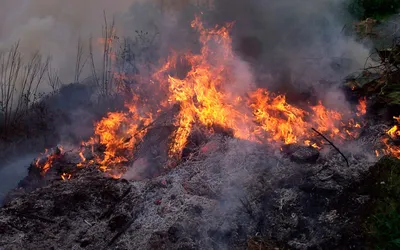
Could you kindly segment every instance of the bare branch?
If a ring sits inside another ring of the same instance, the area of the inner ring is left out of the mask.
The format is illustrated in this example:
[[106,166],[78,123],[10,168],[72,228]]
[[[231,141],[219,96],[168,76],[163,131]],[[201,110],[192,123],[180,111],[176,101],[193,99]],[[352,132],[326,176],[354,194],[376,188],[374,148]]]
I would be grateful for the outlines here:
[[314,128],[310,128],[319,135],[329,143],[340,155],[341,153],[341,155],[344,159],[346,161],[347,167],[349,167],[349,163],[348,160],[342,152],[326,137],[321,133],[315,129]]

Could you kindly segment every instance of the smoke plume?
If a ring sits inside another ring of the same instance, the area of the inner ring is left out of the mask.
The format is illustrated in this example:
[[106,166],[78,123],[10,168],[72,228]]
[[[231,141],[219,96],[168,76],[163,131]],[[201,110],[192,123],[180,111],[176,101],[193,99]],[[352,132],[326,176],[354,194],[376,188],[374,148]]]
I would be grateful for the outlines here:
[[202,19],[206,26],[222,25],[228,22],[234,22],[232,33],[234,51],[239,55],[236,74],[237,80],[242,82],[242,86],[234,86],[233,89],[246,89],[253,85],[249,82],[254,79],[259,87],[266,87],[270,90],[287,94],[289,99],[294,95],[294,101],[307,98],[307,93],[315,96],[315,100],[320,99],[324,100],[328,106],[346,110],[349,106],[343,101],[344,96],[338,88],[341,82],[347,75],[363,68],[366,59],[370,53],[369,48],[344,33],[345,25],[351,25],[352,17],[347,13],[344,0],[313,0],[305,2],[298,0],[284,0],[280,1],[266,0],[213,0],[213,11],[205,11],[200,7],[196,8],[191,5],[180,7],[171,8],[164,12],[160,11],[161,6],[152,2],[137,3],[132,6],[129,12],[124,15],[123,22],[124,32],[129,35],[132,31],[129,27],[158,33],[160,41],[160,55],[165,55],[172,49],[184,49],[195,51],[200,47],[196,35],[189,25],[195,14],[202,12]]
[[[321,85],[322,81],[337,82],[343,79],[346,75],[362,68],[369,53],[368,49],[355,41],[353,37],[347,37],[343,32],[344,27],[351,18],[346,12],[343,1],[325,0],[312,0],[307,2],[296,0],[273,1],[269,0],[252,0],[246,1],[232,0],[216,0],[215,5],[215,14],[210,18],[216,23],[235,21],[233,33],[235,47],[242,56],[252,63],[253,67],[257,72],[259,86],[286,93],[295,90],[303,93],[311,88],[315,90],[321,99],[334,98],[334,103],[338,103],[339,94],[324,94],[328,92],[337,92],[336,88],[337,84],[328,86]],[[256,50],[256,55],[251,54],[251,49]]]
[[[302,88],[309,86],[322,79],[338,80],[346,74],[360,68],[368,53],[367,49],[341,33],[348,17],[343,5],[344,0],[313,0],[309,1],[291,0],[276,1],[268,0],[216,0],[203,2],[214,6],[214,10],[204,14],[204,21],[210,25],[235,22],[233,33],[235,45],[241,55],[252,62],[254,67],[264,74],[257,75],[265,80],[272,74],[279,72],[282,77],[273,77],[274,81],[280,81],[279,85],[303,81]],[[37,0],[32,1],[22,0],[5,0],[0,11],[0,49],[6,48],[16,41],[20,39],[22,52],[28,53],[38,50],[53,58],[52,66],[58,69],[62,79],[69,82],[73,79],[78,37],[87,42],[90,36],[96,38],[101,37],[101,28],[104,23],[103,10],[110,20],[113,15],[117,18],[116,28],[119,36],[133,36],[136,30],[158,33],[161,46],[160,50],[164,56],[172,48],[191,48],[196,41],[191,37],[190,24],[194,14],[203,9],[194,7],[187,1],[142,1],[138,0],[94,1],[59,1]]]
[[73,80],[74,72],[75,59],[77,51],[77,45],[79,37],[84,41],[88,42],[91,35],[95,38],[100,37],[104,20],[103,11],[105,11],[109,19],[128,8],[135,0],[117,0],[113,1],[101,0],[88,0],[83,1],[75,0],[70,1],[28,0],[4,0],[0,12],[0,49],[7,49],[14,43],[19,40],[21,52],[26,56],[38,50],[44,55],[52,57],[52,66],[58,70],[61,78],[67,82]]
[[[116,16],[116,28],[118,37],[135,36],[137,31],[143,30],[156,38],[159,46],[157,52],[159,57],[164,57],[173,49],[199,51],[198,34],[191,29],[190,24],[196,14],[202,13],[202,20],[206,26],[222,25],[227,22],[235,22],[232,32],[233,42],[233,49],[237,55],[234,62],[230,62],[234,71],[234,79],[229,87],[230,91],[244,93],[254,87],[254,83],[260,87],[266,87],[271,90],[301,96],[302,93],[312,93],[318,99],[323,99],[327,105],[346,110],[347,106],[343,95],[338,89],[340,80],[348,74],[361,68],[369,53],[368,49],[343,33],[343,28],[349,18],[343,6],[345,0],[310,0],[306,2],[299,0],[283,0],[279,1],[267,0],[211,0],[213,8],[209,11],[184,1],[96,0],[77,1],[13,0],[5,0],[0,11],[0,49],[6,49],[18,40],[23,53],[28,54],[40,49],[42,54],[52,56],[52,67],[56,68],[64,82],[73,81],[78,38],[87,43],[92,35],[93,39],[100,38],[104,21],[103,10],[109,17]],[[75,112],[73,120],[78,120],[81,113]]]

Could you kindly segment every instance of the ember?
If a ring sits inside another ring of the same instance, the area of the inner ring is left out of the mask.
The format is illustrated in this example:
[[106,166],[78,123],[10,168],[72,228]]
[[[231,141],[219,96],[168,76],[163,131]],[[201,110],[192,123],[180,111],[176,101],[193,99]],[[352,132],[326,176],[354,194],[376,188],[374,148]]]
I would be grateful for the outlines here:
[[67,173],[63,173],[61,176],[62,180],[65,180],[63,181],[71,179],[72,175],[72,174]]

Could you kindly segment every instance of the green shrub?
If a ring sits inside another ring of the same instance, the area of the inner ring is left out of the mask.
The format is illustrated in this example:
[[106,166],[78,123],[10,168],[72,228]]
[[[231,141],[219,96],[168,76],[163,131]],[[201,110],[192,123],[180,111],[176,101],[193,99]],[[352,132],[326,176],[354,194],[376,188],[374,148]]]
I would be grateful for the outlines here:
[[375,245],[377,249],[387,250],[391,250],[400,249],[400,214],[398,210],[398,204],[387,202],[389,203],[380,204],[376,213],[370,220],[370,222],[372,225],[372,235],[375,240]]
[[350,0],[349,9],[350,13],[359,19],[364,19],[370,17],[379,20],[385,19],[387,17],[396,13],[400,8],[400,0]]
[[400,195],[400,160],[388,157],[384,157],[376,164],[376,183],[374,189],[375,194],[372,196],[375,201],[375,206],[367,222],[370,233],[371,233],[374,249],[391,250],[400,249],[400,203],[399,199]]

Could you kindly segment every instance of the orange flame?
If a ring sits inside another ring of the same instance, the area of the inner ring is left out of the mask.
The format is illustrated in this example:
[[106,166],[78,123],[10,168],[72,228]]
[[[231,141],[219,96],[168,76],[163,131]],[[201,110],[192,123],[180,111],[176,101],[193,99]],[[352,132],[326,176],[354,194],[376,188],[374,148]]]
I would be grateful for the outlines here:
[[[81,149],[81,151],[79,153],[79,157],[81,158],[81,162],[77,164],[77,167],[83,167],[83,165],[86,161],[86,159],[83,153],[83,149]],[[82,142],[82,146],[83,145],[86,143]]]
[[307,133],[308,127],[304,119],[304,118],[308,113],[287,103],[285,97],[281,95],[276,97],[272,97],[267,90],[259,89],[251,94],[252,103],[250,106],[253,110],[256,122],[260,125],[263,130],[270,134],[270,141],[282,141],[286,144],[294,143],[298,142],[299,137],[303,137]]
[[400,136],[400,132],[397,125],[394,125],[392,128],[387,131],[387,133],[391,138],[395,138],[396,136]]
[[84,161],[85,163],[86,159],[84,156],[82,150],[79,154],[80,157],[83,163]]
[[[129,112],[110,112],[107,117],[104,118],[95,125],[95,134],[99,139],[99,143],[105,146],[104,156],[102,157],[97,156],[95,160],[101,171],[106,172],[111,176],[120,176],[120,173],[110,173],[113,171],[113,167],[122,167],[122,172],[126,165],[129,161],[129,157],[133,157],[132,153],[136,145],[140,141],[147,131],[146,127],[153,121],[153,117],[152,113],[142,113],[136,106],[136,102],[139,98],[133,98],[132,102],[125,105]],[[93,143],[95,141],[93,137],[89,143]]]
[[70,180],[72,176],[72,174],[67,173],[63,173],[62,172],[61,177],[63,181],[68,180]]
[[[386,133],[389,136],[384,138],[383,137],[382,141],[385,146],[384,152],[388,155],[392,155],[392,156],[397,158],[400,159],[400,146],[395,142],[400,141],[400,130],[398,125],[395,125],[389,129]],[[399,124],[400,122],[400,116],[398,117],[393,117]]]
[[357,111],[357,116],[361,116],[366,114],[367,110],[367,104],[366,97],[359,99],[359,105],[357,107],[358,113]]
[[[214,29],[205,29],[197,17],[192,23],[192,27],[200,33],[200,41],[203,45],[200,54],[196,55],[189,53],[185,54],[183,57],[191,67],[185,78],[183,79],[169,75],[167,79],[163,79],[163,74],[170,70],[174,70],[180,59],[177,55],[171,56],[168,61],[155,76],[168,85],[170,95],[169,100],[170,103],[179,103],[180,107],[180,111],[175,124],[178,128],[173,135],[170,151],[170,156],[175,156],[179,154],[185,145],[193,124],[196,121],[211,129],[215,124],[223,127],[232,129],[236,137],[241,138],[249,138],[251,132],[246,129],[246,117],[236,106],[240,96],[233,96],[230,92],[223,91],[231,69],[226,65],[232,62],[233,56],[231,48],[231,39],[229,35],[230,24],[224,27],[217,27]],[[207,45],[211,42],[222,45],[221,50],[217,53]]]
[[[149,83],[167,95],[157,107],[149,106],[146,100],[137,94],[126,105],[126,111],[112,112],[95,124],[94,137],[84,144],[93,146],[100,143],[104,148],[102,154],[94,155],[94,159],[89,161],[85,157],[82,150],[79,154],[81,161],[79,167],[89,164],[95,163],[101,171],[113,178],[120,178],[133,158],[134,151],[147,132],[148,127],[160,113],[163,108],[179,104],[179,112],[174,123],[176,128],[170,138],[169,157],[173,159],[179,159],[195,123],[206,128],[211,132],[218,126],[231,131],[236,138],[260,142],[273,142],[277,144],[303,143],[309,146],[320,149],[322,145],[320,141],[310,141],[316,136],[310,128],[314,128],[332,138],[340,141],[358,136],[357,132],[361,127],[361,123],[353,119],[345,120],[347,114],[328,109],[320,100],[317,105],[302,109],[287,102],[285,95],[276,95],[265,89],[256,89],[254,82],[247,83],[251,88],[241,92],[232,87],[237,81],[237,58],[232,49],[232,40],[229,34],[232,27],[232,23],[219,27],[205,28],[197,16],[191,25],[200,35],[201,51],[197,54],[189,52],[182,54],[174,52],[153,76]],[[360,100],[357,109],[357,116],[363,116],[366,112],[366,98]],[[129,80],[130,76],[122,72],[113,72],[114,79],[121,82]],[[171,74],[179,72],[182,65],[187,66],[185,75],[179,74]],[[107,45],[113,41],[100,41]]]
[[[38,157],[35,162],[35,166],[40,169],[41,169],[41,174],[43,177],[46,173],[52,166],[54,162],[62,157],[64,152],[63,153],[63,148],[60,146],[58,146],[54,152],[49,153],[49,149],[45,149],[45,152]],[[42,164],[43,158],[45,158],[45,162],[43,163]]]
[[[267,134],[266,140],[271,142],[282,142],[286,144],[301,142],[312,136],[311,127],[314,127],[323,133],[327,133],[330,137],[343,139],[357,137],[357,133],[350,131],[360,129],[361,125],[353,120],[343,122],[343,115],[337,111],[329,110],[319,102],[317,106],[310,107],[310,112],[288,104],[284,95],[275,96],[265,89],[257,89],[243,95],[239,95],[229,91],[229,83],[235,80],[233,64],[236,59],[232,49],[232,41],[229,35],[232,24],[211,29],[206,29],[197,17],[192,23],[192,27],[200,33],[200,42],[202,46],[200,53],[196,54],[187,53],[180,57],[176,53],[172,55],[156,75],[160,82],[166,83],[169,87],[169,102],[180,104],[180,111],[175,124],[178,127],[173,136],[170,151],[170,156],[175,157],[180,154],[187,142],[193,123],[197,122],[211,129],[215,124],[233,131],[236,138],[258,141]],[[182,57],[189,65],[189,71],[183,79],[170,75],[163,79],[164,73],[175,70]],[[361,99],[358,109],[360,116],[366,114],[366,99]],[[319,147],[315,142],[313,147]]]
[[305,140],[304,143],[305,145],[310,146],[314,148],[321,149],[321,147],[317,145],[318,144],[314,142],[313,144],[310,140]]

